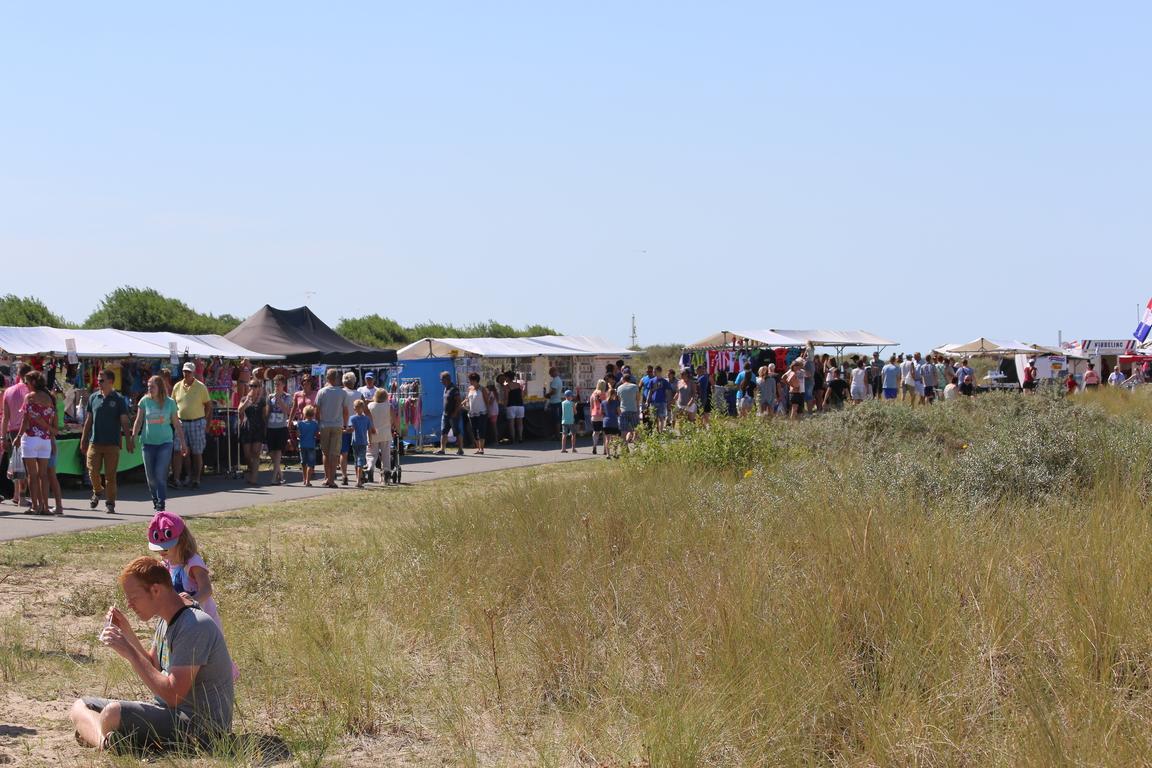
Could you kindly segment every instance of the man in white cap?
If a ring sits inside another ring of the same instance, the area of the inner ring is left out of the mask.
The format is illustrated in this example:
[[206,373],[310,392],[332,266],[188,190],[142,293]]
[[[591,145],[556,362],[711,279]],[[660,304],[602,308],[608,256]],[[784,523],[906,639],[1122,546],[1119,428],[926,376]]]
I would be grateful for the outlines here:
[[[208,390],[205,384],[195,378],[195,364],[189,361],[182,366],[183,378],[173,386],[172,395],[177,405],[177,415],[182,425],[190,461],[188,485],[193,488],[199,488],[203,467],[202,455],[206,445],[206,435],[207,419],[212,413],[212,405]],[[172,487],[177,488],[182,486],[181,477],[183,458],[179,453],[174,453],[172,463]]]

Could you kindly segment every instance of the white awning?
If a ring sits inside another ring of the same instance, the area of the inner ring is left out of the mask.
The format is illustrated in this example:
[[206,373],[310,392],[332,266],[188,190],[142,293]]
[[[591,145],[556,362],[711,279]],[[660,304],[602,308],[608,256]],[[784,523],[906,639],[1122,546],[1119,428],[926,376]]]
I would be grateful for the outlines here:
[[0,327],[0,349],[11,355],[23,356],[44,355],[63,357],[67,355],[67,340],[74,339],[77,356],[85,358],[166,358],[170,355],[169,342],[176,341],[178,353],[198,357],[220,356],[229,358],[280,359],[276,356],[258,355],[215,335],[196,336],[168,333],[127,332],[114,329],[59,329],[47,327]]
[[175,341],[179,354],[198,358],[221,357],[230,359],[271,360],[284,359],[279,355],[263,354],[251,351],[219,335],[210,334],[202,335],[190,335],[165,332],[143,332],[117,331],[117,332],[139,340],[149,342],[156,345],[162,349],[162,356],[168,357],[170,343]]
[[0,327],[0,349],[11,355],[26,356],[45,355],[63,357],[68,353],[67,344],[69,339],[74,340],[76,354],[81,357],[95,357],[104,358],[127,357],[143,352],[150,352],[156,349],[155,345],[145,342],[118,335],[89,330],[58,329],[42,327]]
[[898,342],[861,330],[843,330],[821,329],[793,330],[773,329],[779,334],[789,337],[801,339],[812,346],[837,347],[859,346],[876,347],[896,346]]
[[398,360],[456,357],[495,357],[508,358],[583,356],[623,357],[632,354],[629,350],[613,345],[599,337],[577,336],[541,336],[537,337],[493,338],[426,338],[413,342],[397,351]]
[[626,348],[611,343],[602,337],[590,336],[571,336],[550,335],[546,336],[530,337],[534,340],[555,345],[571,350],[568,354],[580,356],[614,357],[621,358],[630,357],[634,353]]

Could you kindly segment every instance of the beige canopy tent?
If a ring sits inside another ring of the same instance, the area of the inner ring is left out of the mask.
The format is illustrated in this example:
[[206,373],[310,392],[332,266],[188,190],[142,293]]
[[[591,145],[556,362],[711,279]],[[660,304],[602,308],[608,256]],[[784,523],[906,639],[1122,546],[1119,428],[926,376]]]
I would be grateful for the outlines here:
[[958,344],[947,344],[934,349],[933,352],[949,356],[988,356],[997,357],[1018,354],[1035,354],[1038,350],[1033,346],[1022,342],[1011,340],[995,340],[984,337],[980,337],[966,343]]

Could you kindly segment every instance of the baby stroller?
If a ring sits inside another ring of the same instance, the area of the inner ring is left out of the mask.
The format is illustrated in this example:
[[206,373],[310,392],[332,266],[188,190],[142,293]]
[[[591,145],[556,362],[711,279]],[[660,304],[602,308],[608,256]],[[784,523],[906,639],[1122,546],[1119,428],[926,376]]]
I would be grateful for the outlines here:
[[[392,437],[392,444],[390,452],[390,461],[388,467],[380,467],[381,478],[384,483],[400,484],[402,473],[400,459],[400,455],[404,447],[403,441],[399,437],[398,433],[393,432]],[[374,464],[369,469],[367,478],[368,482],[374,482],[374,473],[377,468]]]
[[401,462],[401,455],[404,450],[404,444],[398,433],[394,432],[390,460],[390,466],[386,474],[385,481],[394,484],[400,484],[402,475]]

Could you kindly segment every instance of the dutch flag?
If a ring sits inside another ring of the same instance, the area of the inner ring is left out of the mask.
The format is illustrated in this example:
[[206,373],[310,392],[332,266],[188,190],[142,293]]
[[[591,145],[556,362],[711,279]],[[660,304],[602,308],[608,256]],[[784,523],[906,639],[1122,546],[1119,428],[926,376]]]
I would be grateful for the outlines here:
[[1139,342],[1144,343],[1152,329],[1152,299],[1150,299],[1146,307],[1142,318],[1136,329],[1132,334]]

